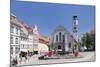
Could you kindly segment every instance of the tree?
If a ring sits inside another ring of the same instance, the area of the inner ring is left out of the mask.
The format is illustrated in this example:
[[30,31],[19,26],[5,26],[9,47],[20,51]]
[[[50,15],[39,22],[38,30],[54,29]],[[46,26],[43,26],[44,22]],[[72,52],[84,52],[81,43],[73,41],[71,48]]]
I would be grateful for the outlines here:
[[95,33],[92,33],[90,34],[91,38],[91,45],[93,50],[95,50]]
[[53,44],[50,44],[48,45],[49,51],[53,50]]
[[91,37],[89,33],[87,31],[84,35],[83,33],[82,42],[82,46],[86,46],[87,50],[89,50],[91,43]]

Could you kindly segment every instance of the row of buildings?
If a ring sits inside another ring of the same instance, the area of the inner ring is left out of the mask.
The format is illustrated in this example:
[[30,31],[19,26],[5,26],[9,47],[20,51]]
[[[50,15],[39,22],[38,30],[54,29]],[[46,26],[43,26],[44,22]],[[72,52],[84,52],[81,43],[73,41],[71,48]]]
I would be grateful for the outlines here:
[[[18,56],[21,51],[26,52],[33,52],[35,54],[41,54],[47,52],[49,52],[49,48],[48,45],[52,45],[52,50],[54,50],[54,52],[56,52],[57,55],[60,51],[60,53],[63,52],[61,53],[71,52],[73,51],[73,47],[76,45],[78,45],[78,43],[76,39],[77,39],[75,35],[75,38],[64,26],[60,25],[52,32],[50,37],[47,37],[40,34],[36,25],[35,25],[32,27],[28,26],[26,23],[22,22],[19,21],[15,15],[11,14],[10,23],[11,23],[10,26],[10,42],[11,48],[10,46],[11,51],[10,49],[11,53],[11,57],[12,59]],[[75,27],[72,28],[74,28],[73,32],[74,30],[74,34],[77,34],[77,29],[76,24],[77,26],[76,20],[77,22],[76,18],[75,20],[76,16],[74,17],[74,23],[73,23]]]
[[10,21],[10,49],[11,53],[10,51],[11,55],[11,59],[13,59],[17,57],[21,51],[26,52],[34,52],[34,54],[37,54],[44,51],[44,52],[47,51],[48,51],[48,47],[47,46],[49,42],[49,38],[45,36],[39,34],[37,26],[35,25],[32,27],[28,26],[26,23],[22,22],[19,21],[15,15],[11,14]]

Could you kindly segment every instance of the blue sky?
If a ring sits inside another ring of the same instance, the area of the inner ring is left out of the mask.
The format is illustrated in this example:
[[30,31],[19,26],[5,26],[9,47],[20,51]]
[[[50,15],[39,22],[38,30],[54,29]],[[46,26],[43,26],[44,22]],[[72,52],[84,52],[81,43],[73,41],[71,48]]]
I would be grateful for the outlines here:
[[79,24],[78,35],[81,37],[84,32],[87,32],[95,28],[95,7],[93,6],[76,5],[68,4],[53,4],[49,3],[33,2],[23,2],[12,0],[11,1],[11,13],[12,13],[17,16],[17,17],[19,20],[24,22],[31,26],[33,25],[37,25],[40,33],[44,35],[49,36],[54,30],[57,26],[62,25],[65,27],[66,27],[66,29],[72,33],[72,19],[73,15],[77,15],[78,16]]

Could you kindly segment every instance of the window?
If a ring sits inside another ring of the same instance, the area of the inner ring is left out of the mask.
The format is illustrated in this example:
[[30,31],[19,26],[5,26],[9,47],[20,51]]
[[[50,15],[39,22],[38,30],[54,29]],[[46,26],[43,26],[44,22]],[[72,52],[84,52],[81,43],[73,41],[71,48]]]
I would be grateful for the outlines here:
[[29,47],[25,44],[23,44],[23,49],[27,49]]
[[18,36],[18,28],[16,28],[16,33]]
[[63,42],[65,42],[65,35],[63,35]]
[[61,32],[59,32],[59,41],[61,41]]
[[12,25],[11,28],[10,32],[13,33],[14,33],[14,27]]
[[17,45],[15,48],[15,54],[18,54],[19,50],[19,47]]
[[10,43],[13,44],[14,44],[14,41],[13,43],[14,39],[12,36],[10,39]]
[[75,26],[72,28],[77,29],[77,27]]
[[24,45],[23,43],[23,47],[24,49]]
[[56,41],[58,41],[58,35],[56,35]]
[[13,54],[13,47],[11,46],[10,50],[11,52],[9,53]]
[[23,30],[20,30],[20,34],[22,37],[23,33]]
[[32,42],[32,39],[28,39],[29,42]]
[[16,44],[18,44],[18,38],[16,38],[15,41]]
[[71,43],[70,44],[69,42],[68,47],[71,48]]

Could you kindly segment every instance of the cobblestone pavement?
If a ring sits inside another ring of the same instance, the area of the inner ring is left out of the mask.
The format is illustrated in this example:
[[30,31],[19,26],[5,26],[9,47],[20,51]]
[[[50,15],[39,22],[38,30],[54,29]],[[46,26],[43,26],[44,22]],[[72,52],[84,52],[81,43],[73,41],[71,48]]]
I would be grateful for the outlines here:
[[74,56],[70,54],[71,55],[61,56],[57,56],[60,58],[56,59],[58,57],[51,59],[43,60],[39,60],[38,61],[37,56],[32,56],[31,58],[24,62],[24,61],[19,64],[18,63],[18,67],[20,65],[31,65],[44,64],[49,64],[60,63],[64,63],[75,62],[88,61],[94,61],[95,59],[95,52],[80,52],[80,55],[78,57],[74,57]]

